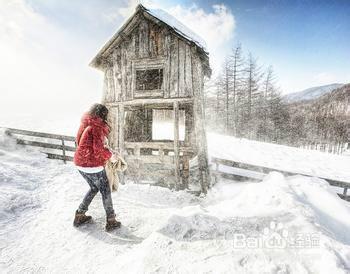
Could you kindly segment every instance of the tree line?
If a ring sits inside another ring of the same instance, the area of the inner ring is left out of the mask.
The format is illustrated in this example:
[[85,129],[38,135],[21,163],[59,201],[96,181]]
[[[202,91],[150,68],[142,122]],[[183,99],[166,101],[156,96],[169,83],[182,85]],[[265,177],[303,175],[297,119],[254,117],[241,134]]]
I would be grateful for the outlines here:
[[276,76],[271,66],[262,67],[252,53],[244,54],[241,44],[237,44],[225,59],[221,71],[216,79],[206,83],[206,94],[205,101],[207,126],[217,132],[238,137],[281,144],[325,150],[332,152],[339,152],[339,147],[344,148],[349,140],[348,129],[350,125],[344,121],[349,121],[349,113],[346,113],[349,99],[335,99],[330,95],[315,101],[304,103],[286,104],[282,99],[280,88],[276,84]]
[[280,90],[276,84],[276,77],[271,65],[265,68],[259,65],[256,59],[251,52],[245,57],[240,43],[232,49],[231,54],[225,58],[222,70],[215,81],[208,84],[205,103],[207,111],[207,120],[210,126],[216,131],[230,135],[258,140],[277,142],[285,138],[285,124],[288,114],[283,105]]
[[308,102],[303,102],[296,104],[289,104],[288,109],[291,114],[289,123],[292,130],[293,139],[289,141],[291,145],[300,146],[313,149],[336,153],[340,153],[348,148],[350,140],[350,83],[316,100]]

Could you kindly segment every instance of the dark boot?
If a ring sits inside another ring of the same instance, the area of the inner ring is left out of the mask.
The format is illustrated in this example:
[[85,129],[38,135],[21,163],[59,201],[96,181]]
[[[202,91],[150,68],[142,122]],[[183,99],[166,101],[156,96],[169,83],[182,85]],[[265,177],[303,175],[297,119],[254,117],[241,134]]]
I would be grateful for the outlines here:
[[121,222],[117,221],[115,218],[115,216],[112,217],[108,218],[107,217],[106,225],[105,227],[106,231],[110,231],[114,229],[119,228],[121,226]]
[[85,213],[79,213],[77,210],[75,213],[75,218],[73,224],[76,228],[77,227],[91,220],[93,218],[90,216],[85,215]]

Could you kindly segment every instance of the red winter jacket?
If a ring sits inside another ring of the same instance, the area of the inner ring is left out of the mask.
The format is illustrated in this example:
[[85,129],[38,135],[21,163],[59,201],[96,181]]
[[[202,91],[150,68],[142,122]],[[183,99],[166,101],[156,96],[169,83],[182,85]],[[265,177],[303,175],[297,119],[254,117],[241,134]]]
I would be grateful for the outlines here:
[[93,167],[104,166],[107,161],[112,155],[112,154],[108,149],[104,147],[104,138],[109,134],[109,128],[107,124],[103,122],[101,118],[87,114],[85,114],[82,119],[80,127],[77,134],[76,140],[77,148],[74,155],[74,161],[75,165],[83,167]]

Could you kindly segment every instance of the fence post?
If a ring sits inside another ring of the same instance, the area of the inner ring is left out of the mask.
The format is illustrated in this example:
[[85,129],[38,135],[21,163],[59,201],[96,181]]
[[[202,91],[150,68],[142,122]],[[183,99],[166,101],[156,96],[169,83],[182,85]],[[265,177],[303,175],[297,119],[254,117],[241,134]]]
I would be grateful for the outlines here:
[[215,173],[214,178],[214,183],[217,184],[218,182],[218,177],[217,173],[219,170],[219,164],[216,160],[215,163],[215,171],[214,175]]
[[344,186],[343,195],[346,196],[347,194],[347,189],[349,188],[345,187]]
[[64,159],[63,160],[66,165],[66,159],[65,144],[63,137],[61,140],[62,144],[62,148],[63,156]]
[[162,163],[164,162],[164,145],[161,145],[159,149],[159,156]]

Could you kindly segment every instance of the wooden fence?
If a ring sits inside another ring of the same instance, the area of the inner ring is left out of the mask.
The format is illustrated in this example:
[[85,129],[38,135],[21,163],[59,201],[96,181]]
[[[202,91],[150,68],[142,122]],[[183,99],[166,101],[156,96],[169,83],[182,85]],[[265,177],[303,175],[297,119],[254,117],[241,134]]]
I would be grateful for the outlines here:
[[[75,152],[75,138],[71,136],[62,135],[39,132],[24,130],[10,128],[6,128],[6,133],[12,136],[16,139],[18,144],[40,147],[44,149],[49,149],[59,151],[59,154],[51,152],[41,151],[46,154],[48,158],[66,161],[73,161],[73,157],[67,155],[67,152]],[[212,164],[212,174],[215,182],[217,182],[219,177],[235,181],[247,178],[259,181],[263,180],[268,173],[272,171],[277,171],[289,176],[294,175],[300,175],[312,177],[316,177],[312,174],[302,173],[297,173],[290,170],[274,169],[267,167],[237,162],[230,160],[212,157],[211,160]],[[144,147],[154,149],[156,148],[160,150],[160,154],[167,154],[162,151],[164,150],[170,151],[174,147],[161,144],[161,149],[158,148],[159,143],[151,143],[146,145],[142,144],[138,144],[126,143],[126,148],[133,150],[136,157],[139,153],[140,147]],[[338,194],[340,198],[350,202],[350,195],[347,195],[347,191],[350,186],[350,182],[340,181],[328,178],[318,177],[318,178],[326,180],[329,184],[343,189],[343,194]],[[229,168],[229,172],[225,171],[220,171],[220,165]],[[28,136],[36,140],[26,140],[23,136]],[[74,143],[74,146],[70,145],[67,145],[67,142]],[[56,140],[56,144],[51,142]]]
[[[50,152],[46,151],[41,151],[46,154],[49,159],[56,159],[63,160],[66,164],[66,161],[73,161],[73,157],[68,155],[67,156],[67,152],[74,152],[76,147],[71,145],[67,145],[67,141],[75,144],[75,138],[71,136],[62,135],[31,131],[11,128],[6,128],[6,133],[14,137],[18,144],[40,147],[44,149],[50,149]],[[31,140],[26,140],[23,136],[29,136]]]
[[[216,183],[219,177],[231,180],[239,180],[242,178],[247,178],[260,181],[271,171],[277,171],[289,176],[296,175],[301,175],[311,177],[315,177],[326,180],[330,185],[338,187],[343,189],[343,193],[337,195],[341,198],[347,201],[350,201],[350,195],[347,195],[347,191],[350,186],[350,182],[334,180],[333,179],[316,176],[312,174],[303,173],[299,173],[288,170],[276,169],[272,169],[272,168],[254,165],[236,162],[234,161],[212,157],[211,160],[215,166],[211,174],[214,176],[214,180]],[[220,171],[220,166],[228,167],[231,172]]]
[[348,142],[331,142],[327,143],[315,142],[305,142],[299,146],[300,148],[312,150],[316,150],[329,153],[337,154],[341,154],[345,152],[346,150],[350,149],[350,143]]

